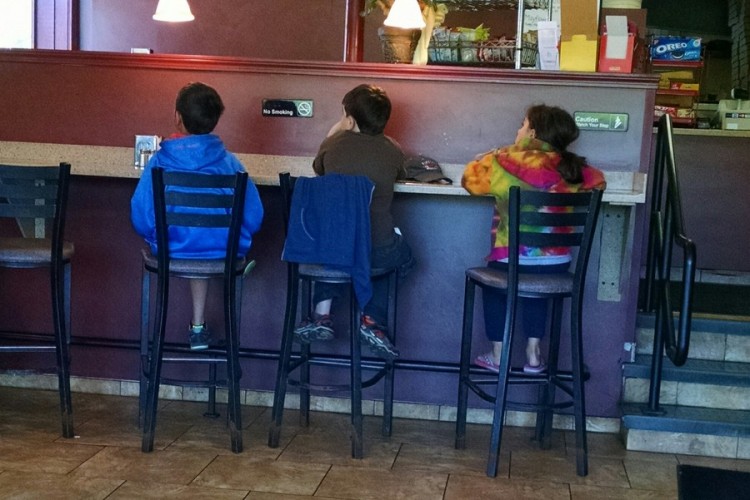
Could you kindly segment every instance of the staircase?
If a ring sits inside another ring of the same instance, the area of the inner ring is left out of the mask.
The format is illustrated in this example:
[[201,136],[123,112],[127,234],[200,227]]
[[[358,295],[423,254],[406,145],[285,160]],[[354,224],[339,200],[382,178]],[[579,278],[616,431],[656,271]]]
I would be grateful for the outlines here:
[[682,367],[676,367],[665,357],[659,405],[662,414],[648,414],[649,382],[654,330],[654,315],[641,313],[637,322],[637,339],[635,361],[623,364],[622,426],[627,450],[632,450],[732,458],[750,459],[750,317],[693,315],[688,361]]

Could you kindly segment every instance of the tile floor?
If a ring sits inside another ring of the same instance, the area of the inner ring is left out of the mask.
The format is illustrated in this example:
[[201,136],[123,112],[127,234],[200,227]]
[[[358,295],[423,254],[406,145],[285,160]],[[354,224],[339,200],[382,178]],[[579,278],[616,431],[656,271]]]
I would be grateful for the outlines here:
[[268,449],[266,442],[271,410],[264,407],[243,406],[245,451],[240,454],[231,454],[224,418],[210,419],[203,416],[205,403],[161,401],[154,453],[145,454],[140,451],[140,432],[137,426],[137,398],[74,393],[76,439],[60,438],[57,392],[0,387],[0,498],[111,499],[127,498],[298,499],[306,497],[329,499],[464,499],[487,498],[528,499],[676,499],[676,464],[688,463],[728,469],[750,470],[750,461],[625,451],[618,435],[589,433],[590,473],[585,479],[575,476],[573,434],[555,430],[552,450],[537,450],[530,440],[531,428],[508,427],[504,434],[501,469],[497,479],[484,476],[488,426],[469,425],[467,450],[453,449],[453,424],[448,422],[396,419],[392,438],[380,438],[380,418],[366,417],[365,459],[350,459],[347,414],[313,413],[310,428],[299,428],[294,411],[287,411],[280,448]]

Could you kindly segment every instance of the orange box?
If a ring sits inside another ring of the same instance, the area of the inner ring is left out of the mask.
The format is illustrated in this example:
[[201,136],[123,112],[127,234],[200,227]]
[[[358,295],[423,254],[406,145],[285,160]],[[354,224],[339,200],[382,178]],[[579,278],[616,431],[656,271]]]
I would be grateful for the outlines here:
[[609,36],[605,34],[600,37],[600,46],[598,68],[599,72],[631,73],[633,66],[633,58],[635,43],[635,37],[633,33],[628,33],[627,36],[625,58],[610,59],[606,57],[607,44]]
[[633,66],[633,59],[636,33],[634,33],[637,29],[635,25],[628,20],[627,16],[615,15],[606,15],[605,21],[601,27],[602,31],[600,39],[600,46],[598,64],[598,72],[607,72],[631,73]]

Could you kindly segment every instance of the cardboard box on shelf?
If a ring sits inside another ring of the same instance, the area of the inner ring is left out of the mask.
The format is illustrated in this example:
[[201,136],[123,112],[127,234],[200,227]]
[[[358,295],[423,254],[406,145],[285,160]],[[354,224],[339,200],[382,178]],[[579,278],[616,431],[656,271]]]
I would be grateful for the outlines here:
[[599,19],[599,0],[560,0],[561,36],[561,41],[570,41],[574,35],[585,35],[588,40],[596,40],[598,35]]
[[651,59],[662,61],[701,61],[701,38],[697,37],[674,37],[666,36],[653,38],[651,45]]
[[589,41],[585,35],[574,35],[570,41],[561,41],[560,58],[560,70],[568,71],[595,72],[597,63],[597,43],[596,39]]
[[599,12],[599,0],[560,0],[561,35],[560,42],[560,69],[566,71],[577,71],[596,72],[597,59]]
[[654,110],[654,117],[657,119],[666,114],[674,118],[687,119],[695,119],[695,112],[692,108],[688,108],[673,106],[655,105]]

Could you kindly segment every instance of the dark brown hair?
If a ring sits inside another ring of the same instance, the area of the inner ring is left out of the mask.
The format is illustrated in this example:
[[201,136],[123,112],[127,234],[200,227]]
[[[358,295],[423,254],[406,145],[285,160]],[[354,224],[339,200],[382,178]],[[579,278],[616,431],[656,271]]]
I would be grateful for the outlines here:
[[176,100],[175,108],[182,118],[182,123],[188,133],[198,135],[212,132],[224,110],[223,102],[214,88],[199,82],[193,82],[183,87],[178,93]]
[[566,150],[568,146],[578,138],[580,131],[573,117],[566,111],[561,108],[542,104],[532,106],[527,110],[526,117],[529,122],[529,126],[534,130],[536,138],[549,144],[562,156],[557,170],[565,181],[572,184],[582,183],[583,179],[582,170],[586,163],[585,158]]
[[382,133],[390,116],[391,110],[391,103],[385,91],[381,88],[373,85],[361,84],[348,92],[343,98],[342,103],[346,114],[352,117],[356,122],[360,132],[369,135],[377,135]]

